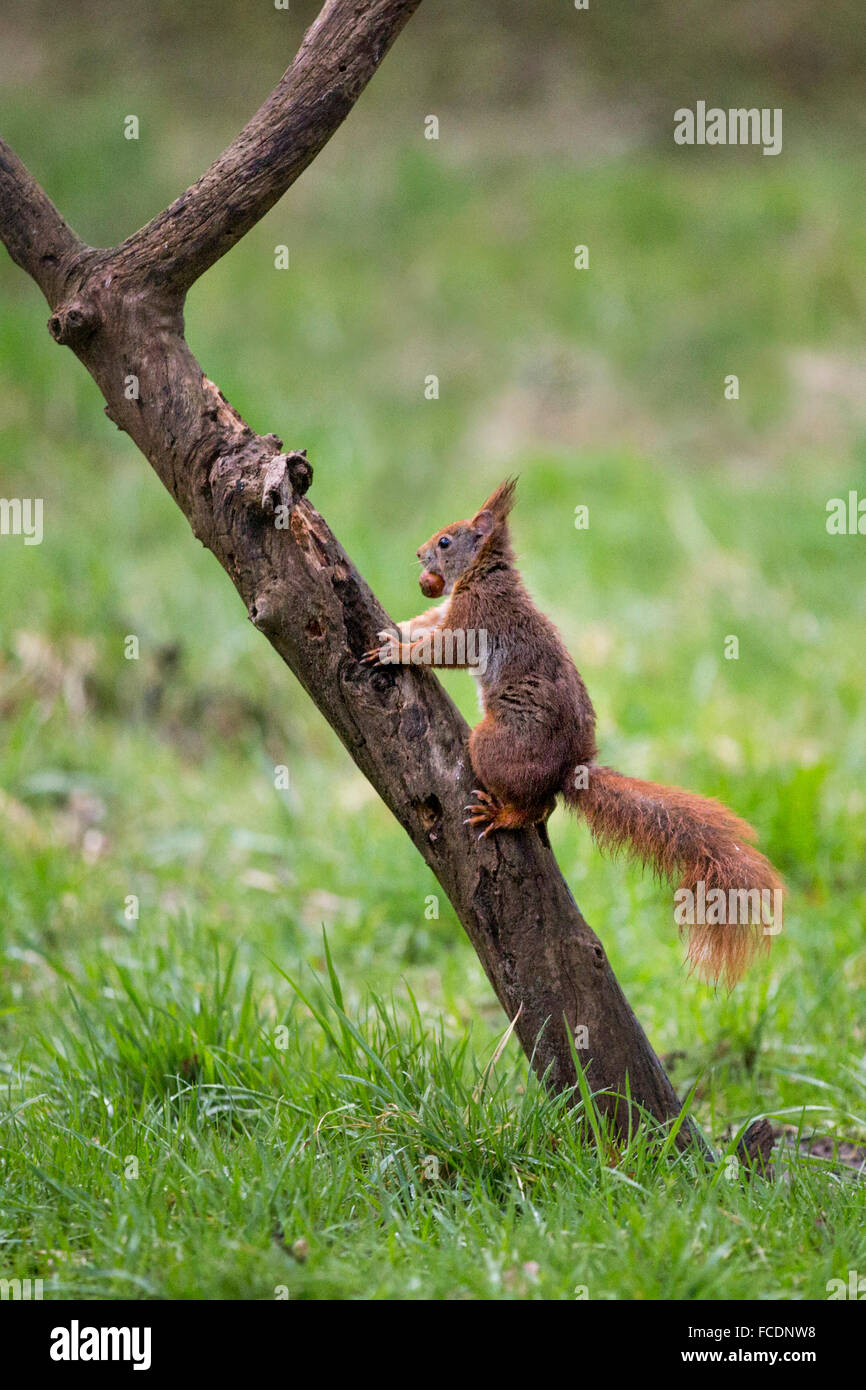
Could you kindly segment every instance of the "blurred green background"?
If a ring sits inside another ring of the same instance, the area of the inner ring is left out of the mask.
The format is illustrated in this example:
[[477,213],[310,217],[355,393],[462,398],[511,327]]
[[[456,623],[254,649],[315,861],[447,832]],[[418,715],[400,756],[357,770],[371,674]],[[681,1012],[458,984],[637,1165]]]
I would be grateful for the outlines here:
[[[521,475],[513,531],[530,590],[563,631],[597,706],[603,758],[623,770],[721,796],[752,822],[791,888],[784,936],[730,998],[687,977],[664,891],[640,874],[601,859],[583,828],[557,812],[551,832],[562,867],[652,1041],[716,1138],[760,1110],[860,1140],[865,1137],[864,961],[864,537],[827,535],[826,501],[866,487],[864,26],[855,4],[592,4],[592,8],[426,0],[345,125],[285,199],[192,290],[187,335],[202,365],[254,428],[308,451],[315,473],[311,497],[395,618],[419,606],[414,549],[433,529],[472,509],[508,471]],[[816,1237],[809,1187],[801,1211],[761,1234],[770,1264],[740,1243],[722,1272],[687,1273],[650,1225],[629,1253],[586,1238],[568,1246],[541,1275],[511,1284],[472,1251],[423,1270],[447,1227],[431,1195],[399,1217],[417,1240],[421,1206],[434,1234],[398,1250],[364,1144],[346,1151],[345,1190],[308,1174],[288,1201],[277,1164],[262,1210],[237,1185],[288,1087],[278,1148],[306,1143],[339,1091],[345,1061],[275,967],[303,980],[324,969],[324,925],[350,1019],[368,1027],[371,990],[395,1003],[393,1053],[421,1071],[469,1034],[471,1057],[488,1058],[504,1020],[437,884],[274,653],[248,623],[232,587],[130,442],[103,417],[101,397],[74,357],[51,342],[39,291],[0,257],[0,493],[45,499],[44,544],[0,537],[0,1042],[5,1060],[9,1267],[58,1277],[63,1291],[263,1297],[284,1277],[296,1296],[566,1296],[582,1259],[612,1293],[657,1297],[809,1294],[865,1253],[848,1205]],[[82,237],[99,246],[118,241],[176,197],[235,134],[287,66],[315,6],[217,3],[28,5],[11,0],[0,15],[0,129]],[[249,1149],[231,1127],[238,1167],[185,1214],[181,1140],[156,1144],[171,1076],[185,1092],[241,1087],[249,1105]],[[784,152],[674,146],[673,110],[696,102],[783,108]],[[153,1142],[163,1166],[147,1201],[113,1161]],[[273,1246],[274,1203],[319,1256],[301,1265]],[[511,1099],[536,1094],[513,1042],[501,1063],[505,1128]],[[476,697],[466,675],[444,681],[471,721]],[[285,1021],[298,1056],[259,1047]],[[346,1212],[345,1224],[318,1214],[311,1192]],[[289,765],[290,791],[274,790],[273,765]],[[126,634],[139,636],[140,660],[124,660]],[[139,116],[140,139],[122,138],[126,115]],[[574,269],[575,245],[589,246],[589,269]],[[574,529],[575,506],[589,506],[589,530]],[[739,376],[740,400],[724,399],[728,374]],[[439,140],[423,138],[427,115],[439,117]],[[290,247],[290,269],[274,269],[279,244]],[[739,660],[723,658],[729,634],[739,637]],[[480,1163],[476,1202],[492,1201]]]

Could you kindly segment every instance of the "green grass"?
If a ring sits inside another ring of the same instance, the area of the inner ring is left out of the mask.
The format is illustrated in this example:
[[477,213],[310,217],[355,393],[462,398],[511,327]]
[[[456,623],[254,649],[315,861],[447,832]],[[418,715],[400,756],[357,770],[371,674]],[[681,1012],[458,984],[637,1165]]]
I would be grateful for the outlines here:
[[744,1181],[730,1161],[717,1168],[662,1144],[649,1125],[637,1128],[629,1144],[587,1143],[582,1124],[590,1110],[545,1095],[514,1061],[478,1065],[467,1042],[432,1022],[408,991],[395,1009],[376,999],[354,1017],[339,1006],[340,990],[288,988],[282,1014],[269,1012],[255,974],[238,973],[240,954],[219,963],[219,943],[187,926],[147,960],[101,958],[85,987],[63,994],[38,1059],[25,1071],[29,1102],[11,1085],[6,1148],[22,1142],[3,1204],[18,1233],[6,1250],[19,1277],[43,1277],[60,1296],[216,1298],[333,1297],[747,1298],[821,1296],[825,1282],[863,1257],[864,1190],[799,1163],[773,1186]]
[[[512,1039],[491,1066],[505,1022],[452,912],[423,864],[243,611],[231,586],[127,440],[107,424],[93,383],[48,339],[39,295],[5,259],[0,266],[0,435],[3,495],[45,498],[45,543],[0,539],[0,1051],[2,1055],[0,1276],[44,1278],[50,1296],[448,1298],[642,1298],[824,1298],[827,1281],[866,1266],[866,1188],[816,1163],[786,1162],[773,1182],[745,1184],[693,1155],[674,1157],[643,1128],[623,1147],[589,1144],[581,1120],[538,1088]],[[311,495],[395,617],[416,605],[414,548],[434,527],[470,510],[507,471],[522,475],[514,531],[530,588],[562,629],[597,703],[602,753],[614,766],[721,796],[751,820],[791,886],[785,933],[735,994],[717,996],[687,976],[664,894],[650,879],[600,858],[583,829],[557,812],[551,831],[562,867],[654,1045],[722,1152],[754,1115],[866,1141],[864,711],[864,538],[826,535],[826,500],[866,486],[860,353],[866,190],[857,156],[796,145],[776,162],[646,152],[576,165],[568,156],[427,143],[373,100],[281,206],[193,290],[187,333],[204,366],[255,427],[308,450],[316,472]],[[130,147],[111,122],[131,104],[108,84],[30,127],[23,99],[4,127],[79,230],[101,244],[126,233],[192,177],[232,125],[217,113],[181,151],[171,104],[152,107],[160,138]],[[468,677],[445,678],[469,718],[475,701]],[[572,269],[575,243],[590,245],[590,271]],[[273,270],[273,247],[290,245],[291,270]],[[740,375],[741,400],[723,400],[727,373]],[[274,765],[290,767],[289,791],[274,790]],[[424,400],[427,374],[440,376],[440,400]],[[140,660],[124,660],[126,635],[139,636]],[[723,659],[727,634],[739,636],[739,661]],[[579,503],[590,506],[589,531],[572,524]]]

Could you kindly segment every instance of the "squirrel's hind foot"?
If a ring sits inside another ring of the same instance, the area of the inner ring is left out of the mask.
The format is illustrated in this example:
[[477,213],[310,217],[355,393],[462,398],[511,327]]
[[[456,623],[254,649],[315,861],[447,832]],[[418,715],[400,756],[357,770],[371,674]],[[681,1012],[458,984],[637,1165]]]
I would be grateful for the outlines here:
[[479,840],[485,838],[497,830],[514,830],[545,821],[553,808],[553,803],[540,809],[536,807],[528,808],[501,801],[487,792],[474,788],[472,794],[478,801],[466,806],[465,810],[469,813],[464,823],[474,828],[483,826],[478,836]]

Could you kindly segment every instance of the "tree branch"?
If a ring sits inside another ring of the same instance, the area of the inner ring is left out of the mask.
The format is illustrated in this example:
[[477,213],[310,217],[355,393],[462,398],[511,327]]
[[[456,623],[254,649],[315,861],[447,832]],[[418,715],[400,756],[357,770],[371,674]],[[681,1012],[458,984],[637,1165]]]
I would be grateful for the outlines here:
[[117,250],[118,258],[147,258],[153,271],[177,292],[185,292],[202,273],[225,254],[269,210],[312,161],[346,117],[405,23],[419,6],[421,0],[369,0],[365,3],[329,0],[305,37],[294,61],[266,101],[231,144],[192,187]]
[[60,297],[68,271],[89,249],[68,226],[56,208],[14,152],[0,138],[0,235],[12,259],[35,280],[51,305]]
[[[502,835],[479,844],[462,821],[471,786],[466,726],[433,674],[416,668],[369,668],[362,660],[388,616],[305,495],[313,474],[303,452],[283,453],[279,438],[254,434],[198,365],[183,337],[182,302],[186,287],[270,207],[337,127],[419,0],[329,0],[278,88],[223,156],[170,209],[113,251],[93,251],[77,239],[15,156],[0,145],[0,233],[15,260],[38,281],[53,307],[48,327],[57,341],[70,345],[103,391],[107,414],[135,440],[190,521],[193,530],[229,573],[255,625],[290,666],[432,869],[451,901],[497,994],[538,1074],[558,1089],[575,1085],[576,1075],[569,1034],[574,1035],[591,1084],[623,1130],[630,1124],[624,1093],[665,1122],[680,1111],[676,1095],[616,981],[601,944],[584,921],[556,865],[550,846],[536,830]],[[139,383],[137,399],[123,388],[131,375]],[[680,1139],[697,1138],[687,1122]]]

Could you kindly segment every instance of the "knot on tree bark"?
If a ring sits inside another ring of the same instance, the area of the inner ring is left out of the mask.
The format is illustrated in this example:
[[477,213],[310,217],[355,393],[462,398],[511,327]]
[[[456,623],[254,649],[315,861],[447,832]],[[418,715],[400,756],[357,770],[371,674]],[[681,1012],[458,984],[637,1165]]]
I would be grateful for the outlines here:
[[95,303],[78,300],[74,300],[58,307],[48,321],[48,330],[55,341],[62,345],[78,348],[91,337],[99,325],[100,315]]
[[313,471],[304,451],[294,451],[289,454],[277,454],[270,461],[266,470],[263,481],[261,502],[263,511],[268,514],[273,514],[279,505],[285,506],[290,509],[308,490],[312,481]]
[[281,613],[279,603],[274,601],[273,595],[265,589],[253,601],[248,608],[248,617],[256,628],[266,634],[273,634],[279,629]]

